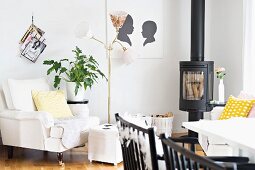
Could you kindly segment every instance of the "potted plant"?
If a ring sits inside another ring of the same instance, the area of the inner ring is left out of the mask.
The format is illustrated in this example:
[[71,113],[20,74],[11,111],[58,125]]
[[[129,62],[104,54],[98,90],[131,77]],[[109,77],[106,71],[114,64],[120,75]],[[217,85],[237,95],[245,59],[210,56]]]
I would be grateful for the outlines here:
[[73,50],[72,51],[75,55],[75,60],[73,61],[69,61],[69,59],[62,59],[58,61],[52,60],[46,60],[42,63],[45,65],[49,65],[50,67],[47,71],[47,75],[48,75],[53,72],[55,72],[54,85],[54,87],[59,89],[59,86],[62,80],[66,81],[67,97],[68,100],[73,101],[82,101],[84,100],[84,96],[85,90],[89,87],[91,88],[94,83],[101,77],[106,79],[105,75],[100,71],[98,62],[90,55],[88,56],[84,55],[81,50],[77,47]]

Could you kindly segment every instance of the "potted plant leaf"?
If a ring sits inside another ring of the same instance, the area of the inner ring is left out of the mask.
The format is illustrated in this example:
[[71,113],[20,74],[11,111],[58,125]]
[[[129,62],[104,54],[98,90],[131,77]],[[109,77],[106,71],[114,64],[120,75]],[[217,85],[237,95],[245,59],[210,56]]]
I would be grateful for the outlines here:
[[82,50],[77,47],[73,50],[72,51],[75,55],[75,60],[73,61],[69,61],[69,59],[62,59],[58,61],[52,60],[46,60],[42,63],[45,65],[49,65],[50,67],[47,71],[47,75],[52,74],[50,73],[55,72],[54,85],[54,87],[59,89],[59,86],[62,80],[66,81],[67,97],[68,100],[73,101],[83,101],[84,97],[85,91],[88,87],[91,88],[94,83],[101,77],[106,79],[107,80],[104,74],[100,71],[98,62],[91,55],[87,56],[82,53]]

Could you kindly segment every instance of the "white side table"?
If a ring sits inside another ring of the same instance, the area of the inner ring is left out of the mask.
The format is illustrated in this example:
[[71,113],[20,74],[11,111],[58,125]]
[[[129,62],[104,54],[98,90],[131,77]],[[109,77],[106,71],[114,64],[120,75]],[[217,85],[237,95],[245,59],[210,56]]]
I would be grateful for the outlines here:
[[119,133],[117,128],[115,125],[107,124],[101,124],[103,125],[96,126],[90,129],[89,133],[88,142],[88,158],[91,163],[92,161],[93,160],[102,162],[113,163],[115,166],[118,163],[122,162],[123,158],[122,157],[121,145],[119,139]]
[[81,117],[89,117],[89,113],[88,102],[90,101],[86,100],[83,100],[85,101],[67,101],[67,103],[69,106],[74,116]]

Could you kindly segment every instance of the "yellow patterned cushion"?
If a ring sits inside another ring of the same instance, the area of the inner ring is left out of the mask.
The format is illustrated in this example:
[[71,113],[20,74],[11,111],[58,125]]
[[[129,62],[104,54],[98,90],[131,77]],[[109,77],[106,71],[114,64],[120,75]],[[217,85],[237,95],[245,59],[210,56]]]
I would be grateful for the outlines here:
[[221,114],[219,118],[219,120],[230,119],[228,118],[235,117],[247,117],[248,114],[253,105],[254,105],[255,101],[255,100],[245,100],[236,98],[232,96],[230,96],[227,102],[223,112]]
[[32,90],[32,96],[35,104],[38,111],[43,111],[51,113],[54,118],[60,118],[69,117],[73,116],[65,98],[64,91],[59,90],[57,91],[42,91]]

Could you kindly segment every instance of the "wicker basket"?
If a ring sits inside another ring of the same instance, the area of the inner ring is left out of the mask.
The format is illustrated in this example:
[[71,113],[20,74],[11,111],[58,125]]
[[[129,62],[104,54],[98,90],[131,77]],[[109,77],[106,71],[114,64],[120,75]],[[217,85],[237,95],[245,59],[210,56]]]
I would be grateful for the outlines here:
[[163,116],[161,117],[157,115],[157,117],[153,116],[152,119],[151,125],[154,126],[156,126],[157,127],[156,134],[158,136],[163,133],[167,134],[165,135],[171,136],[172,132],[172,125],[173,119],[173,115],[170,117],[163,117]]

